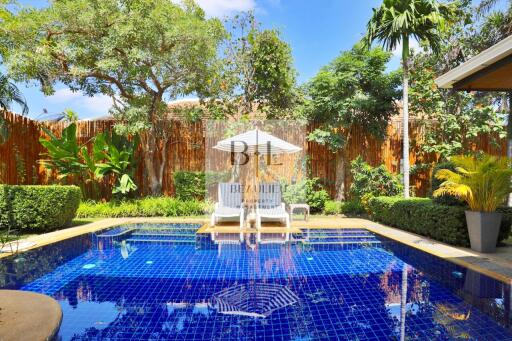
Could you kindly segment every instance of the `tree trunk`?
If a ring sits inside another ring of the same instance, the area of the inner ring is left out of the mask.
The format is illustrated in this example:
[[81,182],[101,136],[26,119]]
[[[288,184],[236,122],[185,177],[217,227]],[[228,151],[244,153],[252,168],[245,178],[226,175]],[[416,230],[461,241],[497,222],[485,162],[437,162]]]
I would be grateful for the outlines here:
[[403,70],[403,173],[404,195],[405,198],[409,198],[410,192],[409,178],[410,176],[409,151],[409,116],[408,99],[409,81],[408,77],[409,61],[409,38],[405,36],[402,38],[403,44],[403,54],[402,58]]
[[335,200],[340,201],[345,200],[345,188],[346,166],[346,161],[343,149],[341,149],[337,152],[336,159],[336,180],[335,187],[336,189]]
[[142,134],[141,135],[142,148],[145,168],[147,173],[149,183],[150,195],[161,195],[162,191],[162,182],[163,172],[160,172],[161,162],[162,158],[158,159],[157,160],[156,155],[159,149],[156,135],[152,128],[150,130]]

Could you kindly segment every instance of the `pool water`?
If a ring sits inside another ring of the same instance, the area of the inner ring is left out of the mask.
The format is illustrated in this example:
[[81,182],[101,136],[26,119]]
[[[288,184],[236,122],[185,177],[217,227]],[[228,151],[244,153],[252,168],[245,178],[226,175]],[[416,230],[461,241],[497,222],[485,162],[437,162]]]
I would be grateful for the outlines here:
[[75,238],[18,255],[0,263],[0,287],[21,289],[47,294],[58,300],[63,310],[63,322],[58,336],[63,340],[366,340],[512,340],[510,286],[472,271],[361,229],[309,230],[293,236],[291,243],[253,245],[252,241],[241,244],[216,244],[193,234],[199,226],[190,224],[168,225],[132,225]]

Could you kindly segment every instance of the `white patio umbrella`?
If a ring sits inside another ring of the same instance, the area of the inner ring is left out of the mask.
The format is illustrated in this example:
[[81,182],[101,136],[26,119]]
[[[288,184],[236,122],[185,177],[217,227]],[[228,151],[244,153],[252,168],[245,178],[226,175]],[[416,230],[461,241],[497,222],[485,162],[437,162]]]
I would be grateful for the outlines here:
[[256,175],[254,178],[255,186],[257,186],[259,179],[259,155],[268,155],[289,154],[298,152],[302,150],[301,148],[256,128],[254,129],[226,139],[220,141],[212,148],[219,150],[229,152],[243,152],[250,156],[254,155],[256,157],[255,168]]
[[[257,128],[226,139],[220,141],[212,148],[219,150],[229,152],[238,152],[236,153],[244,152],[248,154],[255,154],[257,158],[261,155],[268,155],[289,154],[298,152],[302,150],[302,148],[276,137],[266,132],[260,130]],[[259,176],[258,163],[256,161],[256,175]]]
[[303,149],[261,130],[257,129],[254,129],[238,135],[219,141],[213,148],[224,151],[231,152],[245,152],[249,154],[259,153],[260,155],[273,154],[271,155],[284,154],[288,154],[298,152]]

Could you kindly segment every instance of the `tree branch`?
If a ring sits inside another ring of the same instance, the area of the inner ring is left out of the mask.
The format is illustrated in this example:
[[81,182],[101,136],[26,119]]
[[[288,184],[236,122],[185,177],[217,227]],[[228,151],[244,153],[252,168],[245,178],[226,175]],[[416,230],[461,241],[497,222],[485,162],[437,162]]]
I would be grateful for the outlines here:
[[129,93],[125,88],[121,81],[111,76],[102,73],[97,71],[93,71],[89,73],[84,77],[90,77],[99,79],[107,81],[116,86],[120,92],[121,96],[126,98],[129,99],[134,99],[134,98],[133,94]]

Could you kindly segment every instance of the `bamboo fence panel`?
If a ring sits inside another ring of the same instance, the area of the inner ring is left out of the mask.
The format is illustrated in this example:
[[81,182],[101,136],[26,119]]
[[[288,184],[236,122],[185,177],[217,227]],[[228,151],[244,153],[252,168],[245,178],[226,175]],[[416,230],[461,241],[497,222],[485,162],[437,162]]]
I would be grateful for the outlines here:
[[[9,132],[8,139],[0,145],[0,183],[11,184],[51,184],[57,182],[56,176],[41,166],[44,150],[38,139],[46,136],[41,127],[46,126],[58,136],[66,126],[66,122],[50,123],[43,123],[18,115],[6,112],[2,115],[6,119]],[[175,195],[173,176],[176,171],[205,171],[206,157],[211,158],[206,170],[223,170],[229,162],[228,153],[220,152],[211,154],[205,150],[215,143],[205,123],[187,123],[179,121],[174,121],[168,126],[170,138],[167,147],[167,158],[163,180],[163,192],[167,195]],[[381,140],[374,138],[361,126],[356,126],[345,132],[348,140],[343,154],[347,164],[344,181],[346,192],[350,187],[351,182],[349,162],[359,156],[373,166],[383,164],[393,173],[399,173],[402,150],[401,122],[392,121],[387,128],[387,136]],[[336,155],[325,146],[309,141],[297,139],[297,133],[291,130],[281,130],[276,136],[304,147],[304,153],[294,156],[287,156],[277,160],[283,165],[267,168],[265,174],[274,180],[278,178],[305,175],[295,168],[303,161],[307,161],[309,175],[320,178],[331,197],[336,194]],[[506,139],[500,139],[495,136],[482,135],[466,143],[466,150],[479,150],[496,155],[506,155]],[[107,120],[79,121],[77,125],[78,142],[90,145],[92,138],[98,133],[111,130],[116,122]],[[413,120],[410,127],[411,149],[410,156],[411,164],[430,163],[437,161],[437,155],[420,153],[420,148],[424,135],[419,125]],[[430,169],[414,171],[411,178],[411,183],[417,196],[426,196],[430,190]],[[108,177],[95,186],[87,184],[87,197],[106,199],[110,198],[113,179]],[[135,156],[138,162],[134,178],[141,194],[149,192],[144,165],[144,155],[139,149]],[[306,134],[314,129],[319,125],[311,124],[304,130]],[[72,179],[75,183],[80,180]]]

